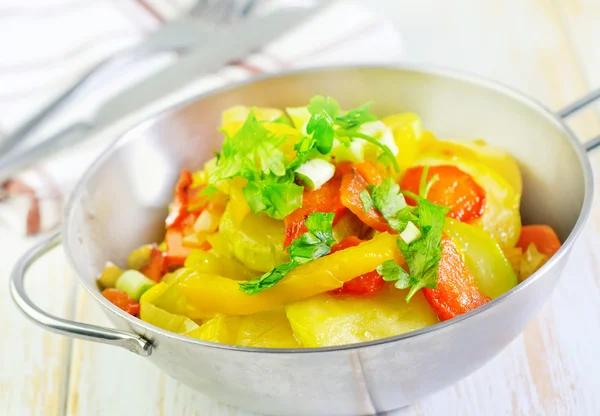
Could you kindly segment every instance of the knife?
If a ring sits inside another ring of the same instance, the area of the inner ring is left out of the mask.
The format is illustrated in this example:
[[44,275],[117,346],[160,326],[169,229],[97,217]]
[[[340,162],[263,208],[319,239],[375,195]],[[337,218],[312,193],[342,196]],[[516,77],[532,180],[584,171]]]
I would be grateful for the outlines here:
[[232,30],[221,34],[202,49],[193,50],[179,59],[176,63],[148,77],[143,81],[124,90],[106,102],[88,119],[73,124],[63,129],[52,136],[22,151],[8,154],[0,159],[0,181],[6,179],[18,171],[60,150],[81,142],[122,119],[140,110],[159,99],[166,96],[200,75],[209,73],[221,68],[228,63],[241,58],[304,22],[321,8],[318,4],[304,7],[290,7],[276,10],[267,15],[251,18],[241,22]]

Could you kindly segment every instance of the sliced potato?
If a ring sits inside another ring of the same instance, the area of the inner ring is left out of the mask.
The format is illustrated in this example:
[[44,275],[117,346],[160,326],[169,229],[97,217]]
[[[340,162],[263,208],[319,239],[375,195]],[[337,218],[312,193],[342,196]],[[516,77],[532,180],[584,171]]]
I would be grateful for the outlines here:
[[264,272],[268,271],[287,260],[287,253],[283,250],[284,232],[284,226],[282,221],[273,219],[263,214],[250,216],[251,212],[243,194],[243,188],[245,184],[245,179],[235,177],[230,186],[230,200],[221,218],[219,231],[234,257],[248,268],[255,271]]
[[320,347],[342,345],[385,338],[420,329],[437,323],[439,320],[425,299],[421,292],[416,293],[408,304],[405,299],[408,290],[398,290],[392,284],[388,284],[382,290],[371,296],[346,296],[325,294],[286,305],[286,312],[295,336],[304,347]]
[[444,232],[456,245],[463,257],[467,268],[475,278],[480,292],[488,297],[493,298],[500,296],[517,285],[517,277],[510,263],[504,255],[498,243],[490,237],[488,233],[474,226],[457,221],[447,217]]
[[235,258],[250,269],[261,272],[265,272],[271,270],[278,265],[287,261],[288,255],[283,246],[284,236],[284,229],[283,222],[263,215],[247,215],[237,227],[230,210],[228,206],[221,220],[219,231],[223,234],[224,238],[228,240]]
[[250,347],[279,348],[292,348],[301,346],[293,335],[290,325],[283,308],[276,309],[245,316],[217,316],[205,322],[193,336],[199,339],[226,344]]

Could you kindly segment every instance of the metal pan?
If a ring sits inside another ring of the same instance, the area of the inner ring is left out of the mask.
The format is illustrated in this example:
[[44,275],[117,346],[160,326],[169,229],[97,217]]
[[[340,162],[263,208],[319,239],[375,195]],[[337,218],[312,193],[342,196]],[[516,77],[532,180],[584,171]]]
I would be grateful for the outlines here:
[[[62,232],[65,253],[79,281],[105,311],[118,330],[67,321],[50,315],[35,306],[24,291],[23,280],[28,266],[61,241],[58,235],[32,249],[17,264],[11,277],[11,293],[18,307],[32,320],[51,331],[78,338],[120,346],[146,357],[170,376],[218,400],[253,411],[281,415],[310,415],[372,414],[408,405],[465,377],[495,356],[523,330],[552,292],[572,248],[589,215],[593,188],[590,164],[585,152],[598,144],[598,139],[582,147],[562,120],[599,97],[598,91],[556,115],[527,97],[504,86],[475,77],[442,70],[392,66],[363,67],[349,66],[296,71],[268,76],[201,95],[156,116],[127,133],[100,157],[78,184],[67,207]],[[101,296],[94,282],[108,259],[124,262],[126,253],[143,243],[158,240],[179,169],[197,169],[221,144],[217,129],[221,111],[238,104],[279,107],[303,105],[314,93],[335,96],[346,108],[374,100],[374,111],[380,115],[409,110],[421,115],[427,128],[442,137],[481,137],[493,145],[502,147],[516,157],[522,169],[524,184],[522,209],[523,221],[552,224],[565,244],[537,273],[504,295],[466,315],[414,332],[376,341],[337,347],[309,349],[269,349],[237,347],[205,342],[170,333],[124,313]]]

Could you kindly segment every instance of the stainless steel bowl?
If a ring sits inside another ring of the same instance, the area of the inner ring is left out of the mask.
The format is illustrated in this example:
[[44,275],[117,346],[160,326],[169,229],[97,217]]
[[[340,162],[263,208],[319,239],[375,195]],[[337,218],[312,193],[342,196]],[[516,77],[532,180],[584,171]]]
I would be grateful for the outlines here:
[[[31,263],[60,240],[57,236],[39,245],[21,259],[12,274],[11,294],[26,315],[49,330],[71,336],[121,346],[146,357],[170,376],[222,402],[259,412],[281,415],[345,415],[372,414],[408,405],[465,377],[496,355],[521,332],[551,294],[575,241],[588,218],[592,196],[592,174],[585,151],[560,118],[532,100],[508,88],[475,77],[439,70],[399,67],[352,67],[303,70],[268,76],[205,94],[158,115],[130,131],[107,150],[83,177],[72,196],[64,217],[63,234],[65,253],[80,282],[105,311],[118,330],[67,321],[49,315],[33,304],[23,289],[23,275]],[[557,254],[534,275],[503,296],[463,316],[415,332],[376,341],[337,347],[309,349],[270,349],[237,347],[205,342],[170,333],[124,313],[101,296],[94,282],[107,260],[124,263],[126,254],[140,244],[160,239],[167,207],[180,168],[197,169],[221,143],[217,129],[223,109],[238,104],[279,107],[303,105],[315,94],[334,95],[346,108],[374,100],[373,110],[380,115],[410,110],[422,116],[425,126],[443,138],[479,137],[514,154],[522,168],[524,183],[522,210],[524,222],[548,223],[556,229],[564,244]],[[565,116],[598,97],[597,93],[563,112]]]

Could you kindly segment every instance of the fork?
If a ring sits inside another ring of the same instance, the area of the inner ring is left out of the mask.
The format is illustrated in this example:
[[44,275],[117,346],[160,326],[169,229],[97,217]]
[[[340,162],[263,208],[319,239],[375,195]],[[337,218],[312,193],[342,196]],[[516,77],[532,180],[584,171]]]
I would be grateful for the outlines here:
[[198,0],[185,15],[168,22],[164,26],[152,33],[141,42],[123,50],[101,61],[89,70],[63,92],[18,128],[0,143],[0,159],[16,146],[20,144],[49,117],[54,114],[74,97],[77,92],[97,79],[109,72],[147,55],[168,52],[176,52],[181,53],[194,48],[199,42],[203,41],[202,35],[206,35],[207,29],[216,32],[225,29],[238,20],[244,18],[252,12],[256,5],[257,0]]

